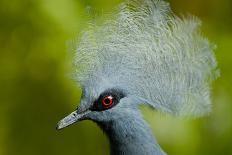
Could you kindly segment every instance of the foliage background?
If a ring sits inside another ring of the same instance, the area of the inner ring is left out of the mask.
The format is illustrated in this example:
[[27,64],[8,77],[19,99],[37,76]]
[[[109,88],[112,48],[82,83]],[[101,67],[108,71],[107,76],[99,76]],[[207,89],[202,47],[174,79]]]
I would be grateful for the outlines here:
[[[86,22],[94,16],[110,12],[121,0],[20,0],[0,0],[0,155],[63,155],[84,154],[93,155],[97,154],[101,155],[109,152],[107,139],[100,129],[93,123],[89,121],[85,121],[74,125],[60,132],[55,131],[56,122],[62,117],[73,110],[79,102],[80,90],[66,75],[70,67],[66,44],[67,40],[75,37],[86,26]],[[203,118],[191,120],[175,118],[154,112],[146,108],[143,108],[144,115],[150,124],[159,142],[165,151],[171,155],[218,155],[222,154],[227,155],[232,155],[232,56],[231,52],[232,48],[232,0],[170,0],[171,6],[177,14],[184,14],[189,13],[198,16],[203,22],[202,28],[204,35],[217,45],[216,55],[221,72],[221,77],[214,83],[212,91],[213,110],[209,116]]]

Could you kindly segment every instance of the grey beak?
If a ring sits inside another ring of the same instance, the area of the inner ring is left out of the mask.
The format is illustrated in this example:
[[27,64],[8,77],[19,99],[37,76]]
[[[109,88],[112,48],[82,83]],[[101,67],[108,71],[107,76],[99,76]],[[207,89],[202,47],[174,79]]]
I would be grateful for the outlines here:
[[60,121],[58,123],[56,129],[59,130],[64,128],[82,119],[83,119],[84,116],[90,112],[91,111],[87,111],[80,113],[79,113],[76,111],[73,112],[64,118]]

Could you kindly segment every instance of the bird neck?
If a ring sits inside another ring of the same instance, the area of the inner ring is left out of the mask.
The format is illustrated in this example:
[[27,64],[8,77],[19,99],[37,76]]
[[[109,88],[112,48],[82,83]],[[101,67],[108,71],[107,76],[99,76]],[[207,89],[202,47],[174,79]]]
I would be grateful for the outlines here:
[[116,120],[110,122],[104,123],[98,123],[103,130],[107,135],[109,139],[110,143],[110,154],[113,155],[139,155],[143,154],[150,155],[165,155],[165,154],[160,147],[154,138],[147,124],[138,112],[127,117],[120,118]]

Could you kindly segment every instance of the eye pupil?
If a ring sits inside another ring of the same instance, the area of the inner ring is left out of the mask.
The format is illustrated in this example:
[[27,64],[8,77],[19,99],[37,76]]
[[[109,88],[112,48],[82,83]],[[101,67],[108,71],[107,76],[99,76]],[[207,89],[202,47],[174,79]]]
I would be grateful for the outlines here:
[[113,101],[113,97],[111,96],[105,96],[102,101],[103,106],[107,107],[111,105],[112,105]]
[[105,99],[105,103],[108,104],[110,103],[110,101],[107,97],[107,99]]

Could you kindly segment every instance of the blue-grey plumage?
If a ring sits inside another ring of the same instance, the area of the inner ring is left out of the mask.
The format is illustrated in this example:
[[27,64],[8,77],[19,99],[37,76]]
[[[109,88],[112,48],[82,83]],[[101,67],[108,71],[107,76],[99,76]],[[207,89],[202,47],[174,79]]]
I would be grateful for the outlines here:
[[141,115],[137,105],[146,104],[160,111],[176,115],[202,116],[210,111],[210,84],[216,76],[216,61],[210,43],[204,38],[200,34],[198,30],[199,22],[196,18],[181,19],[174,15],[170,10],[169,4],[161,0],[146,0],[142,1],[130,0],[126,3],[122,3],[112,19],[107,21],[101,26],[92,26],[83,33],[78,44],[74,61],[76,71],[73,77],[81,84],[83,91],[80,104],[76,110],[59,122],[57,128],[60,129],[80,120],[89,119],[97,123],[105,132],[109,138],[111,151],[112,155],[116,154],[131,155],[161,155],[165,154],[153,137],[151,131]]

